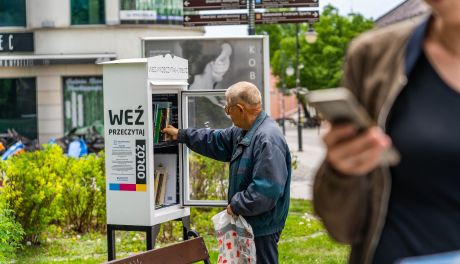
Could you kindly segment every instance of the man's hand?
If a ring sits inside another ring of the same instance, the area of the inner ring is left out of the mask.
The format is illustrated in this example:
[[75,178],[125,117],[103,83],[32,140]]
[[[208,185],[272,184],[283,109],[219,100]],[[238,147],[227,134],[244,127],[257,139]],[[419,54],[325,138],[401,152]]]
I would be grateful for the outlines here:
[[169,125],[167,125],[167,127],[162,130],[162,132],[168,134],[172,139],[173,140],[177,140],[178,136],[178,129],[173,126]]
[[231,208],[230,203],[227,207],[227,213],[232,216],[235,216]]
[[322,138],[327,148],[326,158],[333,168],[345,175],[354,176],[359,176],[367,174],[378,166],[382,155],[391,145],[391,140],[379,127],[372,127],[358,135],[354,126],[350,125],[340,125],[332,126],[331,130]]

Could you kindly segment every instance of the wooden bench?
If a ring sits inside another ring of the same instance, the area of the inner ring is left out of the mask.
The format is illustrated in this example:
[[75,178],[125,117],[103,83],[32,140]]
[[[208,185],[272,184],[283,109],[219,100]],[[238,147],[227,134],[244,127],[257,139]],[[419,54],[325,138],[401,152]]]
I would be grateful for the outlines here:
[[157,264],[185,264],[194,263],[200,261],[204,261],[205,264],[210,264],[209,254],[202,236],[190,239],[175,244],[160,248],[151,250],[135,255],[121,259],[107,262],[109,264],[150,264],[148,263]]

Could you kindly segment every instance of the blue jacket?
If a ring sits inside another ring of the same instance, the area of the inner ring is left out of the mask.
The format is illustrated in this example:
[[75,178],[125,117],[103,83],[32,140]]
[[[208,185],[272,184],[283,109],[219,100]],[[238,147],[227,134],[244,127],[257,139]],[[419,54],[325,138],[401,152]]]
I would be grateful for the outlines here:
[[250,130],[245,133],[242,129],[234,126],[226,129],[211,130],[207,129],[179,129],[178,141],[187,145],[191,150],[208,157],[221,161],[230,162],[230,171],[228,195],[229,203],[234,213],[244,216],[252,227],[256,237],[268,235],[281,231],[284,227],[288,212],[290,196],[291,164],[290,152],[286,141],[277,125],[265,112],[261,112],[255,121]]

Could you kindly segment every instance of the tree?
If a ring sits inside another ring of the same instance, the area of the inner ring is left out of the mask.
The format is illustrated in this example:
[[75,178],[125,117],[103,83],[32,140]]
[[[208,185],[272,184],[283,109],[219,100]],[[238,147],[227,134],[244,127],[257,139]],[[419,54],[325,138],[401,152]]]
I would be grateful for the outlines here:
[[[305,65],[300,71],[300,85],[310,90],[314,90],[339,86],[342,75],[342,66],[344,59],[346,49],[350,41],[359,34],[373,27],[373,21],[365,18],[361,14],[351,13],[346,16],[339,15],[338,9],[331,5],[327,5],[324,9],[320,17],[320,21],[314,24],[314,28],[318,34],[318,38],[316,42],[312,44],[307,43],[302,34],[308,29],[306,24],[299,24],[299,30],[300,34],[299,39],[300,44],[299,57],[299,64]],[[285,68],[290,65],[295,68],[296,58],[296,42],[295,35],[296,33],[294,24],[261,25],[257,29],[258,34],[268,34],[270,39],[270,63],[274,75],[280,77]],[[287,88],[295,88],[295,74],[292,76],[285,76],[285,83]],[[300,98],[304,106],[304,111],[306,110],[304,98]],[[276,87],[281,88],[280,81]],[[308,112],[306,111],[306,115],[308,118]]]

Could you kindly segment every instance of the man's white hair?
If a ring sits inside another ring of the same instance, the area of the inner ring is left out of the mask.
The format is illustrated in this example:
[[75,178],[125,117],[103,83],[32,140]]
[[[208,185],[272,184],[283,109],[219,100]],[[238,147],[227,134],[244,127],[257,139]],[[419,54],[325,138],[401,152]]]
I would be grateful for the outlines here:
[[262,99],[261,94],[258,88],[254,84],[245,81],[241,81],[230,86],[227,90],[225,94],[228,104],[229,105],[234,105],[239,103],[243,103],[253,105],[261,104]]

